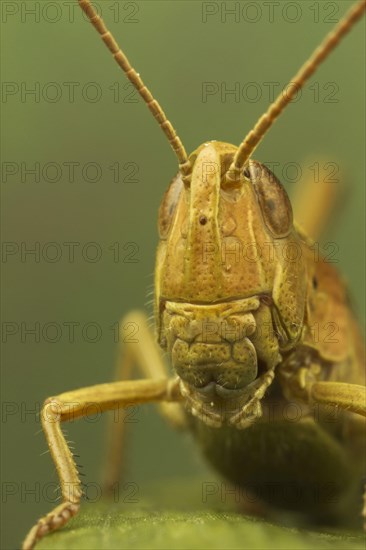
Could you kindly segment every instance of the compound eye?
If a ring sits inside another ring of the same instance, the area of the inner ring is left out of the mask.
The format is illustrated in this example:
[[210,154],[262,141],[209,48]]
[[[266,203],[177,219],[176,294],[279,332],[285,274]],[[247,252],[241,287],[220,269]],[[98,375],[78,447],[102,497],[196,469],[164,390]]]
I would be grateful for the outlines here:
[[293,217],[291,204],[286,192],[280,182],[272,172],[265,166],[255,161],[250,161],[249,169],[252,183],[259,203],[264,221],[268,229],[275,237],[280,238],[286,237],[290,232],[292,227]]
[[169,232],[170,228],[183,186],[183,183],[180,172],[173,178],[173,179],[170,183],[168,188],[163,197],[161,204],[160,204],[158,220],[159,234],[161,239],[165,239]]
[[249,167],[245,167],[243,171],[243,174],[246,179],[250,180],[250,172]]

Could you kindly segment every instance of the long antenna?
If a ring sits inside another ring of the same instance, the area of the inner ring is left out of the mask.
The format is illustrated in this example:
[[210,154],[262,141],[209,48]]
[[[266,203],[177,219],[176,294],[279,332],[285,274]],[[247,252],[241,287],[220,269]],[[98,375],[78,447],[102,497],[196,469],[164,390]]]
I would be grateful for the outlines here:
[[116,61],[145,102],[166,136],[178,159],[179,164],[179,168],[182,174],[183,180],[188,181],[191,170],[191,165],[189,161],[184,147],[174,128],[166,116],[159,103],[154,98],[149,90],[144,84],[139,75],[131,65],[125,54],[122,51],[111,33],[107,28],[102,18],[99,16],[89,0],[79,0],[79,4],[99,34]]
[[344,17],[326,37],[322,43],[300,69],[290,83],[291,85],[290,90],[285,93],[280,93],[276,100],[272,103],[267,111],[258,121],[240,145],[236,153],[229,169],[226,173],[226,179],[228,182],[233,181],[237,181],[239,176],[248,160],[266,133],[284,109],[292,100],[298,91],[326,58],[330,54],[340,41],[361,17],[366,8],[366,0],[362,0],[352,7]]

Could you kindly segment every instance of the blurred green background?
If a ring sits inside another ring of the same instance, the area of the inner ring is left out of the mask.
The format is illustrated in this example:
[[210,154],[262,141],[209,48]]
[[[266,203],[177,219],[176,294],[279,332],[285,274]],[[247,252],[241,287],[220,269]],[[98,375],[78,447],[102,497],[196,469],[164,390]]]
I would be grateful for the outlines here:
[[[116,349],[113,325],[132,308],[144,308],[153,280],[157,211],[163,192],[177,169],[176,161],[162,133],[140,99],[132,91],[92,27],[82,17],[76,2],[42,2],[2,2],[2,172],[3,289],[2,294],[3,351],[1,370],[3,411],[2,438],[3,526],[1,548],[16,548],[31,524],[51,507],[49,484],[57,481],[49,455],[40,456],[47,448],[34,411],[46,397],[73,388],[111,380]],[[353,2],[282,2],[278,3],[248,2],[150,1],[133,2],[99,1],[104,18],[131,61],[171,119],[189,152],[210,138],[238,144],[268,106],[271,85],[278,92]],[[324,236],[324,242],[336,242],[340,269],[348,281],[358,315],[364,323],[365,113],[365,36],[364,21],[356,27],[305,88],[299,101],[289,107],[254,155],[263,163],[279,162],[275,171],[291,194],[295,187],[293,165],[305,162],[304,175],[315,159],[334,161],[342,169],[344,184],[351,190],[331,234]],[[202,480],[213,480],[216,476],[206,467],[189,437],[172,432],[149,406],[136,413],[127,452],[126,479],[137,484],[143,497],[145,483],[152,479],[166,483],[171,476],[195,476]],[[98,483],[106,419],[86,422],[82,420],[66,428],[77,449],[88,483]],[[218,92],[204,99],[201,91],[208,81]],[[40,247],[40,258],[24,254],[24,248]],[[239,85],[240,98],[219,93]],[[25,331],[38,323],[40,333],[39,340]],[[70,242],[76,243],[74,261],[70,256]],[[70,323],[75,323],[74,342],[69,336]],[[40,172],[39,178],[26,171],[35,166]],[[234,17],[224,11],[239,8]]]

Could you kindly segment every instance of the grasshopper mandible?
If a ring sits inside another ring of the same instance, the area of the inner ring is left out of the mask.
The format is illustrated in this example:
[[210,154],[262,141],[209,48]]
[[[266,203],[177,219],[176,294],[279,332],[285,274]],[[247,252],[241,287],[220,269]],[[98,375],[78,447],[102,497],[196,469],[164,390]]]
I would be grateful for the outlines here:
[[[89,403],[96,404],[104,411],[155,401],[164,415],[176,426],[190,426],[210,460],[225,477],[243,487],[249,486],[268,506],[285,509],[288,505],[280,494],[271,494],[272,482],[294,485],[303,497],[291,502],[291,507],[317,520],[339,519],[339,504],[357,500],[357,488],[365,468],[365,426],[366,406],[364,349],[357,324],[350,309],[344,284],[334,268],[324,260],[315,261],[311,246],[329,209],[327,194],[320,187],[312,189],[312,203],[305,199],[300,205],[301,223],[294,223],[291,204],[282,185],[270,170],[250,157],[273,123],[317,68],[364,13],[366,0],[356,3],[292,79],[292,87],[278,97],[238,147],[215,141],[204,143],[189,156],[171,124],[88,0],[79,0],[79,4],[120,66],[142,97],[168,139],[178,159],[179,171],[168,187],[159,211],[159,242],[155,273],[155,311],[156,335],[151,335],[144,313],[132,312],[124,320],[139,323],[140,335],[139,344],[124,344],[117,367],[117,381],[64,393],[46,400],[42,412],[42,425],[60,480],[63,502],[39,521],[30,531],[23,544],[23,550],[30,550],[40,538],[66,524],[79,510],[82,488],[74,458],[61,431],[61,422],[83,415]],[[122,425],[113,426],[106,482],[107,486],[117,481]],[[302,412],[301,420],[294,424],[277,414],[272,407],[275,402],[296,404]],[[271,249],[271,254],[251,261],[240,255],[240,261],[235,260],[235,247],[244,245]],[[317,322],[322,328],[335,320],[337,324],[337,340],[322,338],[315,345],[311,329]],[[314,499],[312,488],[327,482],[333,484],[334,502],[327,505]],[[312,415],[313,406],[336,408],[337,424],[328,425]],[[162,349],[168,352],[175,374],[171,378],[162,358]],[[133,365],[138,367],[145,379],[128,381]],[[299,252],[295,260],[283,252],[290,247]],[[366,521],[366,499],[364,495],[363,517]]]

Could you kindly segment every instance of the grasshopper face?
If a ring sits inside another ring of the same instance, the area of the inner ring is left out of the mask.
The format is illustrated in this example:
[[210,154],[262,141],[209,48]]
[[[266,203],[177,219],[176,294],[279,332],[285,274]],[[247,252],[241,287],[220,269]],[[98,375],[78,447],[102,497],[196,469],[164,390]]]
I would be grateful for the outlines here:
[[291,204],[281,184],[266,167],[252,160],[240,177],[231,182],[225,176],[237,149],[233,145],[217,142],[202,144],[190,157],[192,172],[190,183],[185,185],[179,173],[173,180],[162,201],[159,216],[160,243],[158,248],[156,268],[156,318],[160,346],[168,350],[173,366],[181,380],[181,388],[193,413],[203,415],[208,424],[219,426],[224,422],[246,424],[260,413],[260,400],[273,378],[274,367],[282,360],[281,352],[291,348],[300,336],[303,323],[306,286],[305,263],[302,253],[302,244],[293,228]]
[[366,0],[356,3],[296,74],[287,93],[281,93],[260,118],[238,147],[218,142],[205,143],[188,158],[182,142],[159,104],[120,48],[89,0],[79,0],[80,5],[119,65],[143,99],[167,138],[177,158],[180,172],[173,180],[162,202],[159,217],[160,242],[157,254],[155,286],[155,315],[160,345],[168,351],[181,381],[181,392],[185,395],[193,413],[206,412],[210,424],[219,426],[225,421],[245,424],[260,408],[260,401],[273,378],[275,366],[281,361],[283,352],[290,350],[299,341],[304,324],[307,273],[301,238],[293,229],[291,205],[279,181],[262,165],[249,159],[274,122],[317,68],[366,10]]

